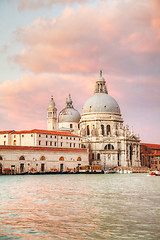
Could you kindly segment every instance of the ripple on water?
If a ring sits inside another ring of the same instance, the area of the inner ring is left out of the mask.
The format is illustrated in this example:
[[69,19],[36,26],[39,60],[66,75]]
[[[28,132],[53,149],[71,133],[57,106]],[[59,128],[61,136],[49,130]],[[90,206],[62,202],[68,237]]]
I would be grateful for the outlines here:
[[1,215],[0,239],[93,239],[160,239],[159,231],[160,217],[159,198],[160,200],[160,178],[148,178],[146,174],[133,174],[129,175],[67,175],[5,176],[0,177],[1,191],[1,196],[0,217]]

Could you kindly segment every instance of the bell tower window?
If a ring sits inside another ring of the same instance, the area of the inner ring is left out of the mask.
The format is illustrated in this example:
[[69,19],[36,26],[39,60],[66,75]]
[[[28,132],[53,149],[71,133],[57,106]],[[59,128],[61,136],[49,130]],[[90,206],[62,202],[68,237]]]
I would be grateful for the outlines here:
[[48,112],[48,117],[52,117],[52,112]]

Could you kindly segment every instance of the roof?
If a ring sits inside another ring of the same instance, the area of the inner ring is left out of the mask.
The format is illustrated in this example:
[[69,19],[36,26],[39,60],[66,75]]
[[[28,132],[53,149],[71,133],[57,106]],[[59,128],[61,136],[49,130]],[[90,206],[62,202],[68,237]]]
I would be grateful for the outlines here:
[[14,146],[0,145],[0,150],[13,150],[28,151],[41,151],[56,152],[60,151],[60,152],[64,151],[65,152],[87,152],[87,149],[75,148],[61,148],[45,147],[40,147],[24,146]]
[[160,144],[154,144],[144,143],[140,143],[141,146],[145,146],[151,149],[160,149]]
[[6,134],[13,133],[15,131],[13,130],[6,130],[4,131],[0,131],[0,134]]
[[154,154],[149,154],[149,156],[160,156],[160,153],[152,153]]
[[72,134],[67,132],[59,131],[54,131],[44,130],[38,129],[34,129],[32,130],[26,130],[18,131],[14,131],[14,134],[27,134],[31,133],[46,134],[51,134],[56,135],[67,136],[80,137],[80,136]]

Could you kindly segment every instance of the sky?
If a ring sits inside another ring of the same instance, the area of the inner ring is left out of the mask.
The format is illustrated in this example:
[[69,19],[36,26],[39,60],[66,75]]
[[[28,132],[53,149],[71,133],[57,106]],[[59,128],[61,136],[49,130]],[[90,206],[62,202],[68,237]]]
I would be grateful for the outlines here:
[[125,125],[133,126],[134,134],[140,134],[141,142],[160,144],[160,0],[155,0],[41,0],[0,0],[0,7],[0,88],[0,130],[13,129],[17,130],[38,128],[47,129],[46,110],[52,95],[59,113],[64,108],[66,99],[70,92],[74,106],[80,113],[86,100],[93,95],[95,84],[101,69],[107,85],[108,92],[118,102]]

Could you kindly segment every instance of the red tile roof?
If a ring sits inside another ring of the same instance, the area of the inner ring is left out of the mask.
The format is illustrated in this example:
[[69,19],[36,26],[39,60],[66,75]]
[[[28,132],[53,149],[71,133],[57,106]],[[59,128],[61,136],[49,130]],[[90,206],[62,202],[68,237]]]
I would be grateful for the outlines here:
[[14,146],[0,145],[0,150],[13,150],[28,151],[49,151],[54,152],[57,151],[55,152],[59,151],[72,152],[87,152],[87,149],[73,148],[61,148],[45,147],[40,147],[24,146]]
[[27,134],[32,133],[49,134],[60,135],[65,136],[80,137],[80,136],[72,134],[67,132],[55,131],[44,130],[38,129],[32,129],[34,130],[29,130],[15,131],[14,134],[23,134],[27,133],[25,134],[29,133]]
[[14,132],[14,130],[8,130],[4,131],[0,131],[0,134],[8,134]]
[[145,146],[151,149],[160,149],[160,144],[152,144],[144,143],[140,143],[141,146]]

